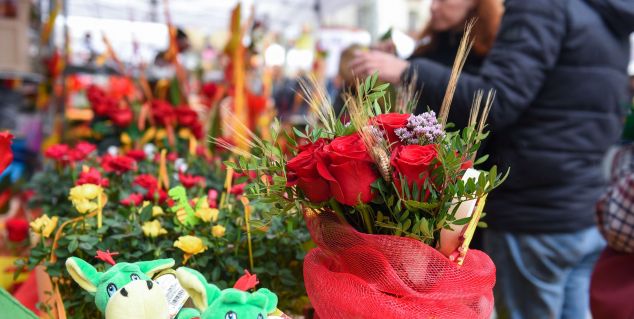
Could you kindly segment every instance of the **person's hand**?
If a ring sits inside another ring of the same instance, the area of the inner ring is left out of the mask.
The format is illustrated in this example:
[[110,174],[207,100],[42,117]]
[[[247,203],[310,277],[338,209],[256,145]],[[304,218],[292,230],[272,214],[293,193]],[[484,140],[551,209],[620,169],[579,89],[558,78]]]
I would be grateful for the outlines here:
[[371,46],[371,50],[375,50],[387,53],[394,54],[396,53],[396,49],[394,44],[392,40],[391,39],[389,40],[381,41]]
[[401,59],[393,55],[377,51],[370,51],[366,52],[362,51],[357,51],[355,54],[355,58],[351,61],[350,66],[354,75],[358,77],[366,77],[378,71],[378,76],[380,80],[394,84],[400,83],[402,73],[409,67],[409,62]]

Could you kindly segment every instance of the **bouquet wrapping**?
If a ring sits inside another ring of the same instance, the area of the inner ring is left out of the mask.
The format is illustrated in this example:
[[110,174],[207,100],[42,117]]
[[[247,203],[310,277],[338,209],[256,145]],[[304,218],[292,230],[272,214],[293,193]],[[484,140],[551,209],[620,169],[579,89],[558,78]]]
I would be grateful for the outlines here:
[[492,290],[495,283],[495,268],[488,255],[476,250],[470,250],[462,266],[458,266],[432,247],[410,238],[386,235],[372,235],[358,232],[346,223],[341,222],[335,214],[306,212],[305,218],[312,237],[318,247],[309,252],[304,261],[304,276],[307,292],[319,318],[489,318],[494,305]]

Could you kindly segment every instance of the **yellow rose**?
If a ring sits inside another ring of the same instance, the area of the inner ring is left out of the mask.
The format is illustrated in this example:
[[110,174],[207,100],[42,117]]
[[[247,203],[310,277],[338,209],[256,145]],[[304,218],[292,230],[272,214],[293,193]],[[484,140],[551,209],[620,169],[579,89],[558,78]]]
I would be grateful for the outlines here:
[[77,186],[73,187],[70,192],[70,199],[73,201],[86,199],[91,200],[97,198],[98,195],[102,193],[103,189],[100,186],[92,184],[84,184]]
[[49,218],[47,215],[43,215],[30,223],[30,226],[33,231],[34,232],[41,235],[45,238],[49,238],[52,233],[56,227],[58,222],[58,216],[54,216],[53,218]]
[[188,235],[179,237],[175,243],[174,241],[174,246],[182,250],[186,254],[191,255],[195,255],[204,252],[207,248],[201,239],[197,237]]
[[107,195],[103,192],[103,188],[100,186],[92,184],[84,184],[82,185],[76,186],[71,189],[69,198],[79,213],[83,214],[97,210],[99,206],[96,199],[101,194],[101,208],[105,205],[107,201]]
[[195,206],[199,208],[210,208],[207,199],[207,197],[202,197],[204,198],[194,198],[193,201]]
[[97,203],[91,201],[85,200],[82,201],[74,202],[74,206],[80,214],[84,214],[95,211],[98,207]]
[[155,139],[158,140],[162,140],[167,137],[167,133],[165,129],[160,129],[156,132]]
[[95,199],[101,194],[103,190],[100,186],[92,184],[83,184],[85,185],[81,185],[83,194],[85,198],[90,200]]
[[225,234],[225,227],[221,225],[217,225],[212,227],[212,235],[217,238],[223,237]]
[[179,137],[186,140],[190,138],[192,135],[192,133],[190,129],[186,128],[181,128],[178,133]]
[[159,206],[154,206],[152,209],[152,216],[154,217],[161,216],[165,214],[163,209]]
[[163,228],[158,220],[156,220],[149,222],[145,222],[142,227],[144,234],[146,237],[155,238],[161,235],[167,234],[167,230]]
[[130,135],[124,132],[124,133],[121,134],[120,139],[121,143],[125,145],[130,145],[132,142]]
[[79,201],[84,200],[84,196],[83,195],[81,186],[76,186],[70,189],[69,198],[72,202],[76,202]]
[[201,220],[205,222],[209,222],[211,221],[215,222],[218,220],[219,210],[214,208],[201,208],[195,212],[196,217],[200,218]]

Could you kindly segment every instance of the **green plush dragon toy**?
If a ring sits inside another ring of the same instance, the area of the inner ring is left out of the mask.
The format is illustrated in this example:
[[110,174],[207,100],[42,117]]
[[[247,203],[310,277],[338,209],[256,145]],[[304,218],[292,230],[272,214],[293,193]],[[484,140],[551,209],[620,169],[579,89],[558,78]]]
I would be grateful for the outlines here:
[[[108,262],[113,266],[104,272],[98,272],[92,265],[77,257],[71,257],[66,260],[66,268],[75,282],[85,290],[94,295],[97,308],[104,314],[106,319],[171,319],[171,315],[165,290],[154,282],[152,278],[155,274],[173,267],[176,262],[172,259],[161,259],[150,261],[143,261],[132,263],[115,263],[109,252],[105,253],[100,251],[97,257],[101,256],[103,260]],[[176,319],[190,319],[198,317],[199,313],[195,309],[185,308],[179,311]]]
[[[174,201],[175,205],[170,209],[177,214],[177,220],[183,224],[187,226],[196,226],[200,221],[195,215],[195,211],[199,209],[202,204],[207,201],[207,198],[205,197],[198,201],[195,208],[192,208],[189,202],[185,188],[182,186],[176,186],[168,191],[169,197]],[[182,216],[178,215],[182,214]]]
[[200,319],[264,319],[276,310],[278,299],[274,293],[265,288],[259,289],[253,293],[245,291],[255,286],[257,279],[249,274],[244,278],[248,281],[252,279],[250,284],[240,285],[240,281],[234,286],[241,289],[231,288],[220,290],[217,286],[208,283],[201,273],[189,268],[183,267],[176,270],[176,276],[181,285],[189,294],[194,304],[201,312]]

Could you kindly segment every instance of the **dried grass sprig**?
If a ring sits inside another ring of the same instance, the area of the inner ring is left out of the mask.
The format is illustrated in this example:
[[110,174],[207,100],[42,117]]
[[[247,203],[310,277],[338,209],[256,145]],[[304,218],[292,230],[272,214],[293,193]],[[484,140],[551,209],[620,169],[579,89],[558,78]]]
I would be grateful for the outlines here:
[[459,77],[467,58],[469,52],[475,42],[471,38],[471,33],[475,24],[478,19],[472,19],[466,25],[463,37],[461,40],[459,47],[452,69],[447,89],[439,113],[439,122],[444,128],[446,125],[449,112],[455,91],[458,83]]
[[313,76],[308,79],[299,79],[300,86],[304,100],[308,103],[312,114],[314,114],[327,132],[334,135],[336,125],[337,117],[334,112],[334,109],[330,101],[323,85],[320,84],[316,78]]
[[[356,128],[371,158],[377,165],[383,179],[387,181],[391,181],[391,168],[389,158],[389,149],[386,142],[379,139],[372,131],[370,120],[373,116],[371,113],[370,108],[366,106],[367,99],[360,93],[354,96],[350,93],[346,93],[344,97],[352,125]],[[360,87],[360,82],[356,87]]]
[[393,110],[397,113],[405,114],[409,114],[413,113],[414,109],[417,105],[420,98],[421,94],[423,88],[417,86],[417,74],[418,73],[414,72],[411,77],[410,81],[408,81],[407,85],[403,85],[397,88],[396,97],[396,104]]
[[478,124],[478,133],[482,133],[486,124],[488,117],[490,112],[496,95],[496,91],[494,89],[490,89],[487,95],[487,98]]

